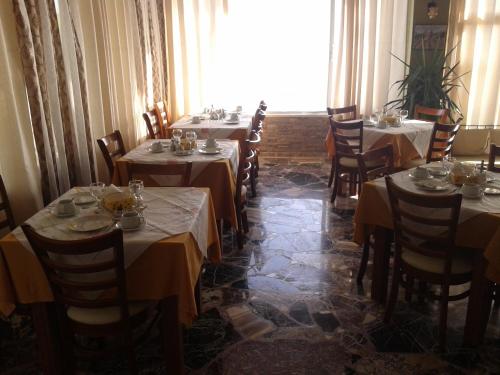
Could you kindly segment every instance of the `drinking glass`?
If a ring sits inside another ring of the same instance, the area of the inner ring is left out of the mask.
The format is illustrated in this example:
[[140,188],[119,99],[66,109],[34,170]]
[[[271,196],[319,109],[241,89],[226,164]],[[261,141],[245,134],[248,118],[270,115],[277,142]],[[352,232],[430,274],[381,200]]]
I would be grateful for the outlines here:
[[182,133],[183,133],[182,129],[174,129],[172,134],[174,138],[177,141],[175,142],[180,142],[181,136],[182,138]]
[[195,149],[196,147],[196,142],[197,136],[195,131],[187,131],[186,134],[186,138],[191,145],[191,149]]
[[90,191],[91,195],[95,198],[99,207],[101,206],[101,202],[103,194],[104,194],[105,184],[102,182],[97,181],[90,184]]
[[399,114],[402,120],[402,123],[404,123],[404,121],[408,116],[408,110],[401,110],[400,109]]
[[129,181],[129,190],[132,195],[133,195],[136,203],[136,207],[143,207],[143,203],[142,192],[144,189],[144,184],[142,180],[134,179]]

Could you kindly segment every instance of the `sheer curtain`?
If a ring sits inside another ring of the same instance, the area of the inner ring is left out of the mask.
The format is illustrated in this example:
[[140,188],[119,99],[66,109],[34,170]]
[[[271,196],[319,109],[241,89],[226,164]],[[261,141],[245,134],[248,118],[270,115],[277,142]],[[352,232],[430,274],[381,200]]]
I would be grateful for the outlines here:
[[327,105],[333,107],[357,104],[360,112],[368,114],[383,107],[385,103],[395,98],[396,92],[391,86],[395,81],[404,78],[404,65],[389,54],[392,53],[405,60],[406,48],[406,41],[408,1],[394,0],[332,0],[331,17],[331,39]]
[[26,96],[24,79],[16,32],[16,27],[13,12],[12,3],[7,1],[0,1],[0,60],[0,174],[2,174],[17,223],[22,222],[42,207],[40,175],[38,167],[35,146],[30,122],[28,104]]
[[453,95],[459,104],[465,117],[464,123],[474,125],[493,125],[500,128],[500,95],[499,91],[500,83],[500,26],[500,0],[454,0],[450,4],[449,28],[447,46],[449,50],[457,44],[456,50],[452,53],[450,64],[458,63],[458,74],[468,73],[461,79],[468,90],[469,94],[462,90],[455,90]]

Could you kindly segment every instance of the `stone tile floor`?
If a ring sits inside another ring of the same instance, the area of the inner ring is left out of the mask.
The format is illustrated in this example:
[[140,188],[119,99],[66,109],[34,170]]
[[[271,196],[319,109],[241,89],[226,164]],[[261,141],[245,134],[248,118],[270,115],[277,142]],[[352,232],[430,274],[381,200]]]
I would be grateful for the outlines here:
[[[461,348],[466,301],[450,304],[448,328],[448,349],[444,354],[436,351],[438,305],[429,303],[399,303],[392,324],[386,325],[382,323],[383,308],[370,300],[370,268],[362,286],[358,286],[353,278],[357,270],[361,253],[359,247],[352,242],[352,220],[356,199],[339,197],[334,208],[330,205],[327,185],[329,166],[318,164],[285,163],[275,164],[262,161],[257,198],[250,200],[248,212],[251,227],[244,249],[238,250],[233,235],[227,234],[224,239],[224,258],[220,265],[207,264],[203,276],[203,313],[191,328],[185,331],[185,360],[188,371],[194,374],[475,374],[500,373],[500,331],[498,309],[493,311],[484,345],[476,349]],[[34,358],[34,345],[29,318],[17,315],[0,325],[0,373],[18,374],[37,373]],[[166,373],[159,349],[159,338],[154,336],[139,352],[139,363],[144,374]],[[85,373],[111,374],[126,373],[125,362],[117,358],[89,367]]]

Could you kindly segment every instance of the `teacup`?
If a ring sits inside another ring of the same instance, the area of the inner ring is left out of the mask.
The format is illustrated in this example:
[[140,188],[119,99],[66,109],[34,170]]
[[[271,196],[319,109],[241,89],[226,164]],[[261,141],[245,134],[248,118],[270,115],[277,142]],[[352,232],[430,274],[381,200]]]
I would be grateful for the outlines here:
[[192,116],[192,123],[195,124],[200,124],[201,120],[201,117],[197,115],[193,115],[195,116]]
[[121,220],[120,219],[122,228],[127,229],[133,229],[138,227],[142,224],[143,218],[137,211],[133,210],[129,210],[122,213]]
[[213,138],[208,138],[205,143],[205,148],[208,149],[215,149],[217,147],[217,143],[215,139]]
[[469,183],[467,182],[463,184],[461,192],[466,197],[475,198],[479,198],[482,194],[483,190],[479,184]]
[[236,112],[241,113],[242,111],[242,106],[240,105],[239,104],[236,108]]
[[76,212],[76,206],[74,203],[73,199],[62,199],[57,203],[56,210],[57,214],[62,216],[69,215],[74,215]]
[[151,144],[151,150],[154,152],[159,152],[163,151],[163,146],[161,142],[160,141],[156,141]]
[[430,174],[427,168],[423,167],[417,167],[413,172],[414,177],[419,179],[428,178]]
[[239,121],[239,116],[238,112],[229,112],[228,115],[228,120],[231,121]]

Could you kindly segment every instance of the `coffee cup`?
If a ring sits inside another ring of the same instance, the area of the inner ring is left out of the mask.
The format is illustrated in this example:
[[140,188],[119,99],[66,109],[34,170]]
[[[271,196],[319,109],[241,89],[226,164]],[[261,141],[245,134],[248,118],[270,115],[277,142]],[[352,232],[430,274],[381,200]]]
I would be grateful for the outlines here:
[[229,112],[228,115],[228,119],[231,121],[239,121],[239,116],[238,112]]
[[236,112],[241,113],[242,111],[242,106],[240,105],[236,107]]
[[141,224],[143,219],[142,217],[137,211],[133,210],[129,210],[122,213],[121,220],[120,220],[122,228],[127,229],[133,229],[139,227]]
[[154,152],[159,152],[163,151],[163,146],[161,142],[159,141],[154,141],[151,146],[151,150]]
[[482,194],[482,189],[480,185],[479,184],[471,183],[467,182],[463,184],[461,192],[466,197],[477,198],[481,196]]
[[217,143],[215,139],[213,138],[208,138],[205,143],[205,148],[208,149],[215,149],[217,147]]
[[73,199],[61,199],[57,204],[57,210],[56,208],[57,215],[74,215],[76,212],[76,207],[74,203]]
[[417,167],[414,171],[413,175],[417,178],[428,178],[429,176],[429,172],[427,168],[421,167]]
[[197,115],[193,115],[195,116],[192,116],[192,123],[195,124],[200,124],[201,120],[201,117]]

